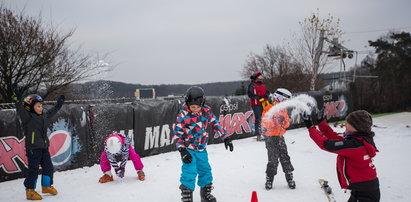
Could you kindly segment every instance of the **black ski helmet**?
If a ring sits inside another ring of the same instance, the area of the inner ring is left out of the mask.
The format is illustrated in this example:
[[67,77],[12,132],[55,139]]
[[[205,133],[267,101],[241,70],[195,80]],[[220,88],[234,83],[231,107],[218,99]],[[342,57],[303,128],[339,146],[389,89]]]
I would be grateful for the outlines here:
[[43,98],[40,96],[36,94],[31,94],[24,98],[24,107],[27,111],[32,112],[34,112],[34,104],[38,102],[43,102]]
[[185,101],[188,106],[193,105],[197,105],[202,106],[205,104],[205,100],[204,91],[201,87],[197,86],[191,86],[187,91],[185,97]]

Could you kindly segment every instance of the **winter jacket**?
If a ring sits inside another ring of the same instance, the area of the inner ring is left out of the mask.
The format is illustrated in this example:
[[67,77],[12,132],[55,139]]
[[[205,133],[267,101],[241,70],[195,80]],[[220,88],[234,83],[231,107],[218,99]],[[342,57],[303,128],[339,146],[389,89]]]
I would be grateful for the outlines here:
[[25,144],[26,150],[35,149],[41,149],[39,148],[45,149],[49,147],[49,140],[47,134],[47,128],[49,124],[51,118],[57,113],[60,108],[57,107],[57,105],[52,108],[41,115],[35,114],[37,113],[27,111],[24,107],[21,102],[17,102],[19,103],[15,103],[17,115],[19,116],[23,126],[23,132],[25,136]]
[[205,149],[209,139],[209,134],[205,131],[209,123],[212,126],[216,135],[220,136],[223,140],[229,136],[225,131],[220,125],[215,115],[211,112],[211,108],[206,105],[202,106],[201,112],[196,113],[192,113],[189,108],[185,103],[177,116],[176,122],[173,126],[173,132],[174,134],[173,139],[176,139],[176,144],[177,148],[183,147],[184,148],[195,149],[200,150]]
[[286,131],[286,130],[290,125],[289,117],[288,115],[288,111],[285,109],[283,109],[270,116],[269,117],[267,113],[274,105],[275,104],[270,104],[263,110],[262,123],[262,130],[264,135],[269,136],[283,136]]
[[347,136],[343,138],[333,131],[325,120],[319,123],[319,131],[314,127],[309,128],[310,136],[320,148],[326,151],[338,154],[337,159],[337,172],[339,181],[341,188],[359,191],[367,191],[374,190],[379,188],[379,182],[377,177],[376,168],[372,162],[372,158],[375,157],[378,151],[375,146],[373,139],[364,134],[358,134]]
[[130,150],[134,150],[133,149],[131,145],[131,140],[127,135],[121,134],[116,134],[116,133],[108,136],[106,140],[107,142],[107,139],[113,136],[119,136],[122,144],[120,151],[120,155],[119,156],[121,160],[120,159],[120,163],[118,166],[116,155],[109,152],[107,146],[105,146],[103,153],[106,153],[107,158],[110,163],[110,164],[114,169],[125,168],[126,163],[129,158],[130,152]]
[[[250,98],[250,102],[251,106],[262,106],[262,102],[266,101],[268,98],[269,92],[267,91],[265,86],[263,82],[255,80],[252,80],[248,87],[248,97]],[[259,100],[262,98],[264,98],[264,100],[262,101]]]

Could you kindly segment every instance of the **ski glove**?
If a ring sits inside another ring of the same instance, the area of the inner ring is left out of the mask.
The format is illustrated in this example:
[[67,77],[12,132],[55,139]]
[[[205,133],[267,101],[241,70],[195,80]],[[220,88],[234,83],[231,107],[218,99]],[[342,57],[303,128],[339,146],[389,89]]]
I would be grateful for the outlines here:
[[318,109],[317,107],[315,112],[317,123],[319,123],[323,121],[324,119],[324,108]]
[[117,176],[121,178],[125,177],[124,176],[125,170],[125,168],[119,167],[120,168],[116,168],[115,171]]
[[12,87],[13,92],[12,99],[15,103],[19,103],[21,101],[22,97],[21,89],[20,91],[17,84],[18,83],[14,83],[13,82]]
[[306,112],[304,112],[301,114],[300,115],[303,120],[305,124],[308,129],[312,127],[313,125],[311,117],[311,115]]
[[65,100],[65,96],[62,94],[57,97],[57,102],[56,107],[57,109],[61,109],[62,106]]
[[191,163],[192,161],[192,157],[190,153],[188,152],[186,148],[183,148],[181,147],[177,150],[179,151],[183,162],[189,164],[187,163]]
[[229,148],[231,152],[232,152],[234,148],[233,147],[232,141],[230,137],[228,137],[224,139],[224,144],[227,151],[228,149]]

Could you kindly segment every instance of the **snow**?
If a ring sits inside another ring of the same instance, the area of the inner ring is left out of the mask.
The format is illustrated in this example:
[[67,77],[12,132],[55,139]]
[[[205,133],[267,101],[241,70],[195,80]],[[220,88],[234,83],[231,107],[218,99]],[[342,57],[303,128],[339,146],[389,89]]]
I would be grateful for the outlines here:
[[[333,190],[337,201],[347,201],[350,193],[340,189],[335,171],[336,155],[320,150],[309,137],[306,127],[287,131],[285,137],[292,163],[295,168],[294,175],[297,186],[295,190],[288,189],[280,165],[278,174],[274,180],[274,190],[266,191],[264,187],[267,158],[264,142],[257,142],[253,137],[234,141],[234,152],[227,151],[222,144],[208,145],[209,158],[213,171],[215,188],[212,193],[216,196],[218,201],[235,202],[250,201],[252,192],[256,190],[259,201],[327,201],[326,197],[318,182],[318,178],[327,179]],[[43,201],[59,201],[63,202],[88,201],[138,201],[153,202],[180,201],[179,179],[181,171],[181,163],[178,151],[142,158],[145,165],[146,181],[138,181],[131,162],[128,162],[125,177],[106,184],[101,184],[97,181],[102,175],[99,165],[61,172],[56,172],[54,178],[54,185],[60,193],[55,196],[44,195]],[[380,181],[381,195],[381,201],[411,201],[411,178],[409,173],[411,166],[411,158],[406,156],[411,153],[411,128],[407,128],[406,125],[411,125],[411,113],[405,112],[376,118],[374,122],[378,127],[372,128],[376,134],[375,141],[380,152],[374,159]],[[24,178],[0,183],[0,201],[26,201],[23,183]],[[194,201],[200,201],[198,186],[194,193]],[[342,132],[343,128],[336,128],[337,131]],[[39,182],[37,190],[41,192]]]

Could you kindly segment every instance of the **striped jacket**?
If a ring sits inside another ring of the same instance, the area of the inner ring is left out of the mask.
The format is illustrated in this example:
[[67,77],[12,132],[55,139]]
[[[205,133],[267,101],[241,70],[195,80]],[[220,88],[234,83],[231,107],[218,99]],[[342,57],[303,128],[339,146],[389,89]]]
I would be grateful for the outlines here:
[[205,149],[209,139],[209,134],[205,131],[209,123],[212,127],[213,125],[214,132],[224,140],[225,138],[229,136],[225,131],[220,125],[215,115],[211,112],[211,108],[206,105],[203,106],[200,112],[193,114],[190,110],[188,106],[184,104],[177,117],[176,122],[173,126],[173,132],[174,134],[173,139],[175,139],[177,148],[184,147],[191,149],[195,149],[200,150]]
[[[123,134],[119,134],[115,133],[108,136],[106,140],[111,137],[111,136],[116,135],[120,136],[122,144],[120,151],[120,155],[111,154],[108,150],[107,146],[104,148],[106,152],[108,160],[109,160],[110,164],[114,169],[125,168],[126,163],[129,158],[129,152],[131,144],[131,140],[128,136]],[[116,156],[121,156],[120,165],[118,165]]]

